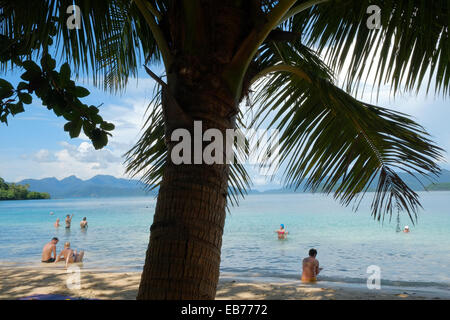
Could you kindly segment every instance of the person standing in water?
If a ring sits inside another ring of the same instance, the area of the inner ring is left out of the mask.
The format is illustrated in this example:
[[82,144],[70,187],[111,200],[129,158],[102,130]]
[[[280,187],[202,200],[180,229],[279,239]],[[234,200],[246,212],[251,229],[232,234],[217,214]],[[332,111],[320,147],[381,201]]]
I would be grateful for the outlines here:
[[319,262],[316,258],[317,254],[317,250],[315,249],[310,249],[309,251],[309,255],[308,257],[303,259],[302,264],[302,270],[301,281],[304,282],[316,282],[317,280],[317,276],[323,268],[319,268]]
[[409,227],[410,226],[405,226],[403,232],[405,233],[409,233],[410,232]]
[[88,225],[87,219],[85,216],[82,221],[80,223],[80,227],[83,229],[87,229]]
[[56,228],[60,226],[60,220],[61,219],[57,218],[55,223],[54,224],[55,229]]
[[68,213],[65,220],[66,228],[67,229],[69,229],[71,226],[71,221],[74,215],[73,213],[71,217]]
[[278,239],[283,240],[287,238],[287,235],[288,233],[285,228],[284,224],[281,224],[279,229],[275,231],[278,235]]

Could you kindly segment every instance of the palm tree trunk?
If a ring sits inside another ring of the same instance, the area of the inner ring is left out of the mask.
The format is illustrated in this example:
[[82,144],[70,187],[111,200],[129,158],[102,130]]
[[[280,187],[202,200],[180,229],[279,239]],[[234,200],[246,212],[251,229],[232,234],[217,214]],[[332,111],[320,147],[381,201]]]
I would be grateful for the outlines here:
[[[228,164],[188,164],[176,165],[172,163],[170,156],[173,144],[169,144],[168,163],[164,170],[163,177],[158,196],[154,219],[150,231],[150,239],[137,299],[214,299],[219,276],[220,258],[223,230],[225,221],[228,178]],[[203,84],[179,85],[173,90],[175,98],[183,111],[191,120],[202,121],[203,132],[208,128],[218,128],[226,138],[225,130],[234,127],[234,119],[235,101],[229,97],[225,98],[222,94],[224,91],[217,87],[217,82],[207,76],[202,80]],[[166,132],[166,142],[174,128],[171,122],[171,112],[166,112],[166,129],[173,127]],[[191,123],[183,127],[192,132],[193,128]]]
[[174,58],[167,71],[168,86],[163,94],[163,102],[169,158],[165,167],[159,192],[153,224],[150,230],[150,241],[137,299],[214,299],[219,276],[221,246],[225,219],[229,169],[227,164],[190,164],[174,165],[169,156],[173,147],[170,141],[170,136],[174,129],[183,128],[193,133],[193,121],[202,121],[202,131],[212,128],[217,129],[226,137],[226,129],[234,129],[239,99],[231,92],[229,79],[225,79],[224,75],[239,45],[248,34],[250,26],[249,12],[253,12],[251,1],[223,1],[184,1],[182,6],[173,6],[169,11],[167,18],[170,32],[169,37]]
[[225,221],[225,212],[227,181],[227,169],[209,168],[205,166],[191,165],[174,167],[167,170],[164,176],[164,182],[159,192],[155,216],[151,229],[150,243],[146,255],[146,260],[139,290],[138,299],[214,299],[219,276],[220,256],[223,230]]

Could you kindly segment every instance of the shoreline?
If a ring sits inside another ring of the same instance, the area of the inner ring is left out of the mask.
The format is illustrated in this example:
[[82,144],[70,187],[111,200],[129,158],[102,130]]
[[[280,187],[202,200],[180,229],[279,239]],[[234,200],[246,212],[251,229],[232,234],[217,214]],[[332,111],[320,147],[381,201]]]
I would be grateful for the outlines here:
[[[0,300],[14,300],[40,294],[56,294],[86,299],[97,299],[104,300],[117,299],[134,300],[137,294],[141,272],[113,272],[109,270],[89,270],[81,269],[80,278],[80,288],[69,289],[66,282],[75,283],[70,281],[76,273],[67,272],[62,265],[43,266],[36,268],[28,266],[19,267],[15,266],[11,268],[3,264],[0,267]],[[221,276],[218,285],[216,299],[221,300],[368,300],[417,300],[450,299],[450,295],[437,292],[433,292],[411,287],[406,288],[384,287],[380,290],[372,290],[354,285],[348,284],[331,283],[326,281],[320,281],[315,284],[303,284],[299,281],[260,281],[256,279],[235,278],[227,276]]]

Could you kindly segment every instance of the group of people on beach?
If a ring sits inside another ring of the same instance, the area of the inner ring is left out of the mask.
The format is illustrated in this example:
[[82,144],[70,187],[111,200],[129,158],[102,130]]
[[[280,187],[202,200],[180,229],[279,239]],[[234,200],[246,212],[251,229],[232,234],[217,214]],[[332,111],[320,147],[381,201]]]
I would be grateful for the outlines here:
[[56,246],[59,241],[58,237],[53,237],[51,241],[44,246],[42,252],[42,263],[56,263],[60,261],[65,261],[66,269],[69,263],[83,262],[84,251],[78,252],[70,247],[70,242],[66,242],[62,251],[57,256]]
[[[57,256],[56,246],[59,241],[58,237],[53,237],[50,242],[44,245],[42,252],[42,257],[41,261],[44,263],[56,263],[60,261],[65,261],[67,267],[69,263],[83,262],[84,251],[78,252],[70,247],[70,242],[66,242],[62,251]],[[74,215],[67,214],[65,220],[65,228],[70,230],[72,219]],[[86,230],[88,226],[87,218],[85,216],[80,223],[80,228]],[[53,227],[58,228],[60,225],[60,220],[58,217]],[[49,214],[53,215],[53,211]]]
[[[317,250],[313,248],[309,250],[308,257],[304,258],[302,262],[302,270],[301,281],[307,283],[313,283],[317,281],[317,276],[320,272],[323,269],[319,267],[319,262],[316,258],[317,254]],[[286,240],[287,238],[288,232],[283,224],[281,224],[279,229],[275,231],[278,235],[278,240]]]

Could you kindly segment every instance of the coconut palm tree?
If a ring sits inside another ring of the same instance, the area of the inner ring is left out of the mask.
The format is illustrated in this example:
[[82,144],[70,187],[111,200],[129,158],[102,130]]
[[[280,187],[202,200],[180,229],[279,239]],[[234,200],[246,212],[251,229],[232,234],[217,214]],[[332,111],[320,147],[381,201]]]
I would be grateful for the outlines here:
[[[25,1],[0,1],[1,62],[4,70],[12,66],[25,69],[24,82],[15,89],[7,82],[0,83],[3,91],[0,118],[5,123],[8,115],[23,111],[23,103],[31,102],[26,91],[35,93],[51,109],[68,120],[65,130],[76,138],[82,127],[97,148],[104,147],[113,125],[103,121],[95,106],[86,106],[79,99],[89,94],[70,79],[72,66],[75,76],[82,72],[91,75],[96,83],[113,92],[123,90],[130,76],[135,76],[142,66],[158,84],[142,137],[127,155],[127,169],[130,174],[139,174],[150,186],[160,186],[138,299],[214,299],[218,282],[222,237],[228,203],[236,201],[250,185],[249,177],[242,164],[175,164],[170,156],[175,144],[170,137],[174,130],[181,128],[193,133],[194,121],[202,121],[202,130],[217,129],[225,135],[227,129],[243,128],[246,124],[241,102],[250,100],[253,127],[277,128],[280,132],[280,167],[286,185],[331,193],[345,205],[359,201],[373,183],[377,185],[372,207],[373,216],[379,220],[395,211],[405,211],[413,221],[420,206],[418,195],[403,182],[397,172],[431,176],[438,173],[442,150],[433,144],[424,129],[407,115],[361,101],[356,98],[367,83],[377,90],[388,83],[393,94],[434,86],[436,94],[448,95],[450,75],[448,29],[449,5],[447,0],[420,1],[370,0],[178,0],[122,0],[100,1],[76,0],[81,12],[67,10],[74,2],[67,0]],[[67,62],[57,72],[52,54]],[[367,12],[370,5],[377,5],[381,12]],[[165,71],[158,75],[153,71],[159,63]],[[345,75],[344,84],[338,85],[336,76]],[[245,156],[249,148],[242,147],[237,150]],[[41,57],[41,67],[30,62]]]

